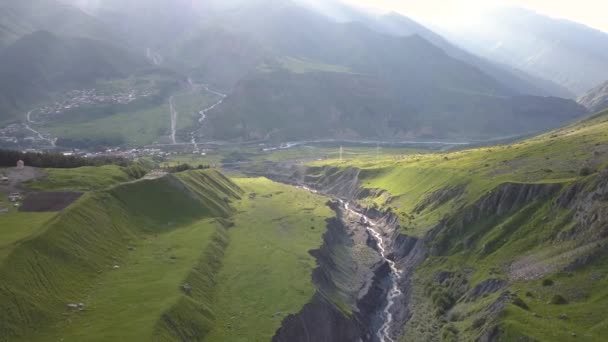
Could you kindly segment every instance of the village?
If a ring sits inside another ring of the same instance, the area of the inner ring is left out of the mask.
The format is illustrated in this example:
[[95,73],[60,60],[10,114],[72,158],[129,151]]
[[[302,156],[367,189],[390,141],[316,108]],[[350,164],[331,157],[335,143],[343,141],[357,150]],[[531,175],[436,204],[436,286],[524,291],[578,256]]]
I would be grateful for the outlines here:
[[47,149],[53,147],[53,138],[47,134],[36,131],[31,125],[36,124],[43,124],[52,120],[59,115],[85,107],[117,105],[127,105],[139,99],[148,97],[154,94],[153,88],[149,87],[139,88],[127,87],[124,90],[110,94],[106,94],[98,89],[90,89],[72,90],[66,93],[59,99],[52,103],[42,107],[31,110],[25,116],[21,122],[15,122],[0,128],[0,148],[23,149]]
[[7,171],[0,171],[0,194],[4,192],[7,196],[8,203],[3,203],[0,199],[0,215],[9,212],[9,206],[19,208],[23,199],[23,194],[18,190],[17,185],[27,178],[28,178],[24,162],[20,159],[14,168],[10,169]]
[[37,109],[31,112],[31,117],[27,117],[30,122],[42,122],[47,121],[56,115],[87,106],[110,105],[125,105],[133,102],[141,98],[151,96],[153,93],[152,89],[140,89],[128,88],[121,92],[107,95],[96,89],[91,89],[73,90],[66,93],[62,99],[51,104]]

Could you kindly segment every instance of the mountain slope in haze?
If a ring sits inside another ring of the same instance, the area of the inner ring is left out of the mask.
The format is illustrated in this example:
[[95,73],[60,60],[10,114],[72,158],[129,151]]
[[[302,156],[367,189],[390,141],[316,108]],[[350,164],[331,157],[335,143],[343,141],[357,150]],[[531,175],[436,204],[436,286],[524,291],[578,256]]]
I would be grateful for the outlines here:
[[54,0],[5,0],[0,3],[0,50],[27,34],[42,30],[51,32],[60,35],[101,39],[108,41],[119,41],[120,37],[113,33],[113,29],[107,26],[92,16],[73,6]]
[[[584,114],[584,109],[562,99],[528,97],[465,59],[455,58],[434,43],[417,34],[405,36],[380,32],[361,22],[338,22],[288,0],[239,1],[243,6],[218,6],[218,2],[203,2],[156,0],[152,2],[135,0],[127,3],[116,1],[107,2],[96,12],[96,20],[120,33],[121,40],[134,43],[128,48],[141,55],[149,48],[161,57],[162,67],[176,70],[200,83],[208,83],[226,93],[235,88],[234,94],[207,114],[209,121],[202,126],[207,133],[200,137],[243,140],[264,138],[283,139],[332,138],[337,131],[339,137],[368,137],[386,140],[431,137],[464,140],[528,133],[556,126]],[[309,110],[309,129],[296,131],[293,137],[286,134],[302,123]],[[19,86],[36,77],[19,75],[17,70],[11,76]],[[103,60],[114,52],[107,52],[89,62],[100,63],[102,69],[113,64]],[[17,106],[32,99],[20,99],[14,94],[2,102]],[[45,83],[47,69],[32,68]],[[120,65],[123,59],[119,51],[108,49],[117,53],[116,64]],[[151,11],[137,11],[138,6],[147,6]],[[330,120],[337,120],[336,124],[326,125]],[[327,128],[315,131],[314,126]],[[304,66],[306,73],[297,71]],[[63,87],[60,79],[56,87]],[[184,18],[175,24],[175,18]]]
[[544,96],[555,96],[567,98],[573,97],[573,94],[564,87],[550,81],[534,77],[521,71],[508,66],[487,60],[472,54],[454,45],[441,36],[411,19],[396,13],[391,13],[373,18],[369,23],[370,27],[385,33],[403,36],[416,34],[421,36],[430,42],[439,47],[452,57],[463,61],[478,68],[482,71],[513,90],[521,94]]
[[461,60],[477,68],[513,90],[523,95],[555,96],[571,98],[575,96],[565,88],[548,80],[537,78],[509,66],[481,58],[466,51],[454,45],[438,34],[410,18],[395,12],[387,13],[377,13],[372,10],[360,8],[346,4],[338,0],[323,0],[325,1],[299,2],[304,6],[322,14],[335,21],[343,23],[352,22],[360,22],[376,31],[397,36],[405,36],[418,35],[440,48],[453,58]]
[[[248,139],[295,139],[339,137],[343,138],[380,137],[387,139],[434,137],[474,139],[494,135],[509,135],[533,132],[558,125],[562,122],[575,119],[586,111],[573,102],[552,98],[517,97],[517,93],[471,65],[447,55],[444,51],[417,35],[401,37],[379,33],[360,23],[336,23],[318,15],[295,6],[283,5],[266,12],[255,8],[234,18],[233,27],[248,32],[256,41],[265,43],[274,54],[294,57],[314,65],[320,63],[345,67],[351,72],[319,75],[320,71],[303,74],[293,73],[288,67],[280,72],[254,72],[236,86],[235,90],[222,105],[209,113],[208,136]],[[457,122],[449,122],[450,118],[458,118]]]
[[477,18],[471,19],[478,24],[474,26],[445,26],[446,36],[468,50],[485,58],[517,68],[534,76],[550,80],[565,87],[575,94],[580,95],[608,78],[608,34],[570,21],[549,18],[528,10],[516,8],[503,8],[485,12]]
[[193,8],[193,0],[152,0],[143,2],[137,1],[128,1],[106,0],[99,3],[92,12],[98,19],[114,29],[118,35],[127,41],[132,48],[142,51],[146,48],[158,49],[162,45],[178,39],[189,33],[191,28],[199,24],[198,14]]
[[441,93],[444,99],[451,98],[449,107],[438,105],[432,107],[390,90],[390,85],[378,78],[345,72],[317,72],[313,70],[305,73],[295,73],[285,70],[262,73],[240,82],[220,107],[209,113],[204,130],[206,136],[216,139],[243,140],[267,140],[280,141],[318,139],[377,139],[386,140],[433,139],[465,140],[488,139],[537,132],[558,123],[575,120],[586,111],[571,100],[526,96],[498,97],[481,94],[467,94],[466,100],[461,100],[461,93],[446,91]]
[[89,85],[96,80],[126,77],[139,68],[144,66],[148,63],[137,56],[132,55],[118,47],[100,41],[84,38],[67,38],[57,36],[45,31],[38,31],[23,37],[3,50],[0,54],[0,95],[2,107],[0,120],[6,120],[16,116],[30,104],[46,99],[50,92],[65,90],[75,87]]
[[598,112],[608,107],[608,82],[606,82],[589,91],[578,99],[579,104],[583,105],[587,108],[592,112]]

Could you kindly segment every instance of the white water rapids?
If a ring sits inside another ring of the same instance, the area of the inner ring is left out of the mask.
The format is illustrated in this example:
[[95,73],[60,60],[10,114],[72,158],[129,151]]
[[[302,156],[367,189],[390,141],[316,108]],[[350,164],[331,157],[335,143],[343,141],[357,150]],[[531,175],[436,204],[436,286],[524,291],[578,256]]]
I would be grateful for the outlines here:
[[349,213],[361,219],[367,230],[374,238],[377,243],[378,250],[382,258],[390,265],[392,284],[387,296],[387,305],[384,310],[383,314],[385,318],[384,323],[377,332],[377,336],[380,342],[395,342],[390,336],[390,328],[393,321],[393,316],[390,310],[393,306],[395,301],[402,293],[398,286],[402,273],[397,267],[395,262],[389,259],[386,254],[386,243],[381,234],[381,233],[376,230],[377,224],[368,217],[354,210],[349,208],[349,204],[344,202],[340,201]]
[[[380,328],[376,333],[376,335],[380,342],[395,342],[390,336],[390,330],[393,320],[393,316],[391,310],[397,298],[403,294],[398,285],[403,273],[397,267],[396,263],[388,258],[386,254],[386,242],[383,238],[381,233],[375,229],[379,225],[374,220],[359,212],[350,208],[349,203],[339,199],[339,201],[345,210],[350,214],[358,218],[365,226],[370,235],[374,238],[377,244],[378,250],[381,256],[390,266],[392,285],[387,296],[387,304],[383,311],[384,322]],[[305,186],[300,186],[298,187],[313,193],[318,194],[319,192]]]

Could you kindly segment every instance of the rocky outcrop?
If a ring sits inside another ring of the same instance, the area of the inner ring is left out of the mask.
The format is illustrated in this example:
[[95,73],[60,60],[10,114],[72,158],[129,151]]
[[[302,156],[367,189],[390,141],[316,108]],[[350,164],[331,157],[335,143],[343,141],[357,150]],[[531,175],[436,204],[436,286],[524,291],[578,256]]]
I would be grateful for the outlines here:
[[361,324],[353,317],[349,316],[340,310],[332,303],[318,293],[316,293],[311,302],[305,305],[303,309],[298,314],[288,316],[283,322],[281,327],[276,333],[272,340],[274,342],[340,342],[363,341],[362,336],[365,336],[365,332],[361,330]]
[[560,195],[556,200],[556,207],[570,211],[576,224],[569,230],[561,232],[558,237],[559,240],[572,240],[570,239],[584,240],[588,242],[604,239],[608,237],[608,226],[605,225],[608,220],[608,170],[604,170],[595,176],[583,182],[574,183],[568,186]]
[[[333,202],[329,205],[336,211],[337,217],[328,220],[323,244],[320,250],[310,251],[317,261],[318,267],[314,270],[312,278],[317,290],[312,300],[297,314],[288,316],[274,336],[273,341],[297,342],[328,341],[371,341],[373,334],[372,322],[374,318],[373,312],[378,311],[383,302],[377,299],[384,297],[387,291],[378,281],[386,271],[378,255],[367,261],[357,258],[353,249],[356,246],[368,250],[367,254],[373,250],[367,246],[368,236],[364,227],[355,225],[348,227],[341,218],[344,214],[337,203]],[[372,301],[370,296],[377,297]]]
[[590,90],[576,101],[584,106],[592,112],[598,112],[604,109],[608,108],[608,81]]
[[311,185],[316,189],[322,192],[342,199],[351,200],[356,198],[361,189],[359,182],[360,169],[356,168],[349,168],[345,169],[330,169],[326,170],[326,174]]
[[470,224],[481,219],[492,217],[498,217],[512,213],[535,201],[545,199],[557,193],[561,188],[561,184],[537,184],[515,183],[504,183],[481,198],[472,205],[464,209],[461,219],[457,224],[461,226]]
[[482,297],[496,292],[503,288],[507,285],[506,281],[499,279],[488,279],[478,284],[465,295],[465,301],[469,302],[474,301]]
[[414,208],[414,212],[419,213],[427,209],[433,210],[454,199],[459,197],[463,194],[466,189],[466,184],[462,184],[455,186],[441,189],[432,193],[427,196]]
[[[540,201],[547,200],[560,191],[562,187],[560,184],[536,184],[514,183],[504,183],[492,190],[472,204],[465,207],[450,217],[442,221],[430,232],[429,241],[432,255],[443,255],[453,246],[460,245],[465,248],[469,248],[485,231],[495,227],[492,223],[517,212],[522,209]],[[473,231],[474,227],[485,222],[485,228]],[[489,253],[494,246],[488,245],[484,250]]]

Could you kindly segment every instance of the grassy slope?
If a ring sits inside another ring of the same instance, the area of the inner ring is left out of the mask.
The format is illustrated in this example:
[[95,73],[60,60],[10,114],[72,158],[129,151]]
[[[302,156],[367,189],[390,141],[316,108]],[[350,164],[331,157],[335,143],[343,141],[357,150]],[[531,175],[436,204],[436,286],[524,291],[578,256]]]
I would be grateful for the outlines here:
[[57,126],[48,127],[45,131],[49,131],[53,136],[77,140],[88,139],[97,140],[112,139],[123,142],[129,146],[140,146],[151,144],[159,139],[160,137],[169,135],[170,125],[169,107],[168,103],[149,108],[130,112],[122,112],[106,117],[82,123],[72,124],[64,124]]
[[[62,122],[53,123],[41,129],[49,132],[54,136],[70,139],[79,140],[88,139],[102,141],[110,139],[128,146],[141,146],[164,141],[170,134],[170,120],[169,99],[164,97],[156,99],[154,104],[138,107],[118,106],[114,109],[115,113],[108,115],[97,115],[98,109],[82,110],[73,114],[75,120],[68,120],[64,118]],[[174,102],[175,108],[178,113],[177,129],[179,141],[191,141],[188,133],[197,127],[200,116],[199,111],[210,106],[218,101],[219,96],[203,92],[193,92],[189,90],[175,92]]]
[[[138,257],[129,255],[128,245],[142,245],[157,234],[167,234],[188,227],[212,215],[225,216],[231,213],[226,200],[238,196],[239,188],[215,171],[187,173],[155,180],[137,182],[119,186],[107,191],[89,193],[69,208],[56,216],[42,227],[37,235],[28,238],[13,249],[0,265],[3,282],[0,287],[0,305],[2,309],[2,323],[0,330],[3,340],[53,339],[54,333],[52,327],[58,327],[72,320],[65,307],[66,303],[85,302],[89,305],[97,305],[93,297],[100,283],[111,277],[112,265]],[[115,310],[125,309],[118,302],[113,301]],[[138,203],[131,203],[132,196],[138,196]],[[173,279],[176,289],[181,279]],[[183,241],[197,240],[182,236]],[[123,287],[129,291],[128,284]],[[99,305],[103,307],[102,299]]]
[[[43,191],[89,191],[105,189],[132,180],[125,172],[123,168],[116,166],[102,166],[100,167],[84,167],[72,169],[44,169],[47,176],[25,183],[25,187],[32,190]],[[23,242],[28,240],[45,229],[45,226],[57,213],[21,213],[9,203],[8,199],[3,195],[0,199],[0,205],[9,209],[8,213],[0,215],[0,226],[4,229],[0,229],[0,261],[9,256],[11,252]]]
[[[429,247],[437,249],[418,270],[414,278],[414,316],[407,326],[408,340],[471,340],[479,337],[479,331],[471,328],[473,322],[479,323],[481,318],[491,319],[487,311],[501,291],[470,303],[462,300],[454,305],[444,303],[461,298],[457,285],[438,285],[433,278],[441,271],[455,272],[468,280],[468,289],[490,278],[508,280],[508,289],[519,296],[531,309],[525,310],[513,304],[507,305],[499,320],[505,340],[515,340],[524,335],[543,341],[570,341],[575,335],[586,340],[600,341],[608,332],[605,318],[608,314],[605,304],[608,267],[607,258],[601,258],[574,272],[558,272],[576,258],[600,250],[603,243],[598,244],[587,234],[580,233],[572,238],[556,238],[567,234],[575,227],[572,211],[556,208],[553,203],[559,193],[540,201],[527,202],[513,213],[484,219],[460,228],[457,224],[460,211],[506,182],[525,183],[559,183],[563,190],[578,184],[589,190],[595,189],[597,174],[586,177],[578,174],[586,166],[594,173],[608,167],[608,111],[579,123],[517,144],[442,154],[410,155],[387,158],[380,162],[352,160],[345,162],[316,162],[315,166],[329,165],[316,170],[318,177],[352,166],[362,168],[361,179],[364,187],[386,189],[390,193],[363,201],[399,212],[405,234],[422,236],[446,217],[453,218],[453,226],[433,240]],[[416,212],[415,207],[435,191],[466,184],[463,195],[436,207]],[[515,261],[525,260],[529,259],[532,266],[538,268],[529,280],[513,279],[509,267]],[[571,304],[565,305],[548,304],[551,297],[557,294],[564,296]],[[541,286],[541,280],[547,277],[554,279],[554,286]],[[446,325],[444,319],[454,321]],[[559,319],[563,313],[568,319]]]
[[72,169],[45,169],[46,177],[31,181],[25,184],[26,187],[33,190],[46,191],[85,191],[100,190],[108,188],[112,186],[132,180],[128,174],[120,166],[108,165],[110,166],[92,167],[83,167]]
[[[100,81],[83,88],[87,89],[94,88],[104,95],[127,93],[134,89],[143,92],[151,93],[146,97],[140,97],[137,101],[125,105],[84,106],[54,118],[52,122],[36,126],[35,128],[56,137],[78,141],[110,142],[115,145],[140,146],[150,144],[157,141],[163,137],[168,137],[170,133],[169,95],[177,91],[179,84],[176,75],[155,73],[155,70],[149,70],[137,76],[107,81]],[[63,93],[53,95],[58,99],[62,99]]]
[[[53,217],[55,213],[20,213],[16,210],[12,210],[6,214],[0,214],[0,243],[0,263],[23,241],[29,237],[36,234],[41,231],[45,223]],[[7,229],[7,227],[18,227],[18,229]]]
[[221,99],[219,95],[211,94],[203,90],[201,91],[191,91],[189,90],[178,93],[174,98],[175,108],[178,113],[177,129],[181,131],[189,129],[191,130],[197,126],[199,122],[200,116],[199,112],[204,109],[207,108],[216,103]]
[[[4,280],[0,285],[0,341],[103,341],[118,340],[141,341],[164,341],[187,340],[234,341],[269,340],[287,314],[298,312],[314,293],[310,272],[317,265],[308,251],[321,246],[325,220],[333,214],[325,205],[325,199],[302,190],[261,179],[238,179],[237,185],[214,170],[181,173],[160,179],[131,182],[101,191],[89,193],[63,212],[55,215],[23,215],[12,213],[0,218],[8,224],[0,236],[0,274]],[[71,189],[89,187],[92,180],[109,173],[102,169],[90,170],[91,178],[77,179],[65,186]],[[82,302],[87,306],[85,311],[68,310],[65,304]],[[42,183],[44,189],[64,188],[54,183]],[[25,219],[28,235],[16,222]],[[187,283],[193,290],[187,294],[182,288]],[[240,201],[241,188],[246,192]]]
[[334,215],[325,205],[326,199],[292,187],[282,185],[263,179],[240,179],[236,182],[249,194],[256,193],[255,199],[245,199],[237,205],[238,214],[234,218],[235,227],[229,229],[230,244],[226,252],[223,268],[218,277],[218,289],[215,304],[217,311],[217,325],[207,340],[212,341],[268,341],[279,327],[282,320],[288,314],[298,312],[303,305],[310,301],[314,292],[314,287],[311,282],[312,269],[316,267],[315,260],[308,252],[320,247],[325,229],[325,219]]
[[89,341],[109,341],[114,340],[137,341],[150,341],[153,337],[160,314],[170,308],[182,295],[179,287],[201,256],[201,251],[212,241],[212,237],[218,227],[212,220],[203,220],[178,229],[140,239],[133,243],[135,249],[119,262],[120,269],[108,271],[96,281],[83,299],[87,304],[88,310],[82,314],[76,313],[69,316],[39,338],[40,340]]

